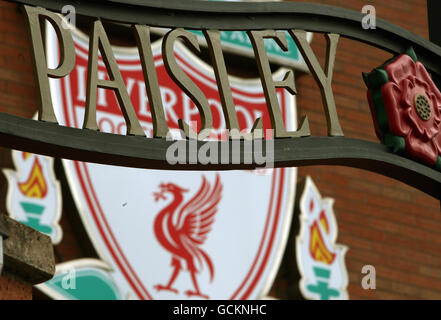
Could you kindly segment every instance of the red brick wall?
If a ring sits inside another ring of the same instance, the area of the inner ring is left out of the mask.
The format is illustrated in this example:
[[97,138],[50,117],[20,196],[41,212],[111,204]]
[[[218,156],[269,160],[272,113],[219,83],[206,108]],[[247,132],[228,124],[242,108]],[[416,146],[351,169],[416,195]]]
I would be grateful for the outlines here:
[[[372,173],[344,167],[305,167],[299,169],[299,179],[307,175],[311,176],[324,196],[335,198],[335,210],[339,227],[338,242],[349,246],[346,261],[350,278],[349,293],[351,299],[430,298],[441,298],[441,218],[439,202],[419,191],[391,179]],[[29,51],[29,45],[21,13],[15,5],[0,2],[0,111],[30,117],[36,112],[37,97]],[[369,71],[389,57],[386,53],[347,39],[341,39],[338,46],[333,83],[338,112],[345,136],[377,141],[365,97],[366,91],[361,75],[361,71]],[[387,20],[427,38],[427,21],[426,2],[422,0],[396,0],[382,1],[368,1],[377,8],[377,17]],[[68,191],[64,189],[64,203],[62,225],[64,232],[64,241],[56,249],[57,261],[64,261],[85,256],[94,256],[94,252],[80,223]],[[319,90],[310,74],[297,74],[298,104],[299,115],[307,114],[310,121],[311,131],[314,136],[326,135],[326,125]],[[293,297],[289,289],[292,284],[291,269],[294,256],[287,256],[272,292],[280,298]],[[362,265],[375,265],[377,274],[377,290],[366,291],[361,288]],[[368,2],[358,0],[313,1],[304,2],[324,3],[358,11]],[[312,46],[323,62],[325,46],[321,35],[315,34]],[[11,167],[10,151],[0,148],[0,167]],[[7,186],[4,177],[0,174],[1,209],[5,212],[4,195]]]
[[3,272],[0,278],[0,300],[32,300],[32,286],[15,276],[6,272]]

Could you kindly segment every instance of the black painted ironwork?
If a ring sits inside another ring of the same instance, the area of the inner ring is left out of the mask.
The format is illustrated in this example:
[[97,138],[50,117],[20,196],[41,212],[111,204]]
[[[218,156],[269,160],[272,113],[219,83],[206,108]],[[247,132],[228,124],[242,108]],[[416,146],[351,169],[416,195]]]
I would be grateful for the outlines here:
[[[17,3],[43,7],[59,13],[64,5],[74,5],[79,15],[127,23],[172,28],[235,30],[251,30],[274,29],[280,30],[299,29],[315,32],[333,33],[371,45],[395,54],[404,52],[409,46],[413,47],[421,62],[436,76],[441,76],[441,48],[434,44],[406,30],[379,19],[375,30],[365,30],[361,27],[362,13],[323,5],[300,3],[230,3],[169,0],[165,1],[151,0],[110,0],[105,3],[95,0],[10,0]],[[51,123],[35,121],[0,113],[0,145],[36,153],[76,160],[132,167],[177,170],[225,170],[254,168],[257,164],[183,164],[169,165],[165,158],[167,149],[173,142],[162,139],[147,139],[143,137],[114,135],[90,130],[68,128]],[[421,190],[436,198],[441,198],[441,173],[431,168],[390,152],[385,146],[371,142],[340,137],[311,137],[291,139],[275,139],[274,144],[274,167],[314,165],[341,165],[364,169],[391,177]],[[198,149],[206,143],[211,143],[220,148],[224,142],[197,142]],[[241,141],[241,152],[243,156],[244,149]]]
[[[241,163],[235,164],[208,164],[192,163],[170,165],[166,160],[166,151],[174,141],[168,141],[164,139],[149,139],[137,136],[125,136],[100,132],[92,130],[71,128],[0,113],[0,143],[5,147],[22,149],[27,151],[61,158],[115,165],[143,168],[175,170],[218,170],[251,169],[258,167],[255,163],[243,163],[244,141],[240,143]],[[316,165],[340,165],[369,170],[401,181],[435,197],[441,198],[440,190],[441,173],[431,168],[390,152],[386,146],[372,142],[342,137],[308,137],[292,139],[275,139],[274,144],[274,167],[286,167]],[[220,150],[226,142],[209,141],[205,142],[197,141],[197,151],[206,143],[213,144]],[[190,150],[187,139],[186,156]]]

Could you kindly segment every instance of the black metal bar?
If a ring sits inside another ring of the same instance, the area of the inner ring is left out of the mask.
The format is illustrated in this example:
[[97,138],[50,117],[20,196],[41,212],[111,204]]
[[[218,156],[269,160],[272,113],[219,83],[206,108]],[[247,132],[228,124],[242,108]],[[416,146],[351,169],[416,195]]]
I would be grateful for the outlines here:
[[361,27],[362,13],[340,8],[324,5],[290,2],[248,3],[168,0],[168,1],[147,0],[143,1],[129,0],[110,0],[105,3],[97,0],[6,0],[18,3],[44,7],[51,10],[60,12],[64,5],[74,5],[77,14],[133,24],[144,24],[152,26],[175,28],[180,27],[192,29],[244,30],[277,29],[283,30],[292,29],[301,29],[313,32],[337,33],[344,37],[354,39],[396,54],[402,53],[412,45],[420,60],[428,69],[441,76],[441,47],[413,33],[381,19],[376,20],[376,29],[365,30]]
[[[217,170],[250,169],[259,167],[254,163],[226,164],[210,164],[192,163],[170,165],[167,161],[166,156],[167,149],[175,142],[162,139],[148,139],[144,137],[116,135],[89,130],[84,130],[66,127],[51,123],[36,121],[2,113],[0,113],[0,145],[25,151],[68,159],[114,165],[156,169],[179,170]],[[364,169],[382,174],[406,183],[437,198],[441,198],[441,173],[429,167],[392,153],[383,145],[371,142],[341,137],[309,137],[311,138],[278,139],[274,140],[274,167],[289,167],[311,165],[341,165]],[[226,142],[199,142],[197,144],[197,151],[206,143],[213,144],[219,151]],[[243,160],[245,149],[242,141],[240,147],[240,155]],[[187,147],[187,156],[190,151]]]

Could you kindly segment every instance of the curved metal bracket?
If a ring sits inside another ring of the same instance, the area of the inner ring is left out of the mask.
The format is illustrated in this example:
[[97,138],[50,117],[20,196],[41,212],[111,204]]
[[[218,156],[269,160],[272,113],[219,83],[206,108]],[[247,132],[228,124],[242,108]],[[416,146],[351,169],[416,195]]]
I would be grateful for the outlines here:
[[[240,144],[240,155],[241,163],[233,164],[221,164],[220,155],[217,164],[188,163],[171,165],[167,161],[166,156],[168,148],[175,142],[162,139],[148,139],[144,137],[118,135],[83,129],[70,128],[51,123],[32,120],[6,114],[0,112],[0,144],[6,147],[62,158],[106,164],[142,168],[176,170],[219,170],[252,169],[260,166],[255,163],[244,163],[243,159],[246,149],[242,140]],[[312,165],[340,165],[369,170],[396,179],[414,187],[434,197],[441,199],[441,173],[431,168],[390,152],[386,146],[372,142],[341,137],[308,137],[310,138],[282,139],[274,139],[274,167],[288,167]],[[227,142],[208,141],[208,142],[194,141],[196,152],[205,144],[210,144],[218,150],[225,150]],[[190,152],[189,141],[181,141],[187,144],[186,152],[187,158]]]
[[[279,30],[300,29],[313,32],[326,33],[335,33],[345,37],[360,41],[395,54],[403,53],[409,46],[413,47],[420,61],[431,71],[441,76],[441,47],[415,34],[381,19],[376,19],[376,29],[365,30],[361,27],[362,13],[326,5],[290,2],[253,3],[192,1],[169,0],[165,1],[157,0],[110,0],[105,4],[98,0],[77,0],[75,3],[76,13],[85,16],[104,19],[132,24],[145,24],[151,26],[174,28],[231,30],[252,30],[275,29]],[[72,0],[7,0],[13,2],[43,7],[53,11],[61,12],[64,5],[72,5]]]

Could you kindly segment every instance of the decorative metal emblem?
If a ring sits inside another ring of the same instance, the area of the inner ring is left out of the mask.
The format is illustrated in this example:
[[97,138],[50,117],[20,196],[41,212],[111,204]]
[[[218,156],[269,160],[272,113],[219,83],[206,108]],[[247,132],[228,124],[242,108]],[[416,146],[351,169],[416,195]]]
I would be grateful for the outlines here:
[[420,94],[419,93],[415,95],[415,107],[417,112],[421,119],[425,120],[426,121],[430,119],[431,115],[431,108],[430,103],[424,94]]
[[[63,160],[69,184],[82,219],[100,257],[113,270],[112,275],[124,298],[128,295],[138,299],[255,299],[264,297],[269,290],[282,257],[292,213],[296,170],[291,168],[209,172],[200,173],[181,171],[144,170],[74,161]],[[73,71],[68,77],[50,82],[57,119],[64,125],[76,128],[81,127],[86,108],[86,73],[89,50],[87,38],[76,30],[73,37],[77,61]],[[152,43],[152,58],[157,76],[166,123],[173,134],[179,127],[179,118],[189,124],[193,121],[200,123],[198,108],[181,88],[171,79],[164,63],[162,52],[167,39],[162,42]],[[199,60],[177,41],[174,45],[174,55],[167,58],[175,60],[177,66],[205,93],[211,113],[215,135],[210,139],[225,139],[226,124],[223,120],[221,98],[217,90],[215,71]],[[151,137],[155,134],[149,100],[145,89],[142,64],[136,48],[112,47],[117,64],[144,134]],[[271,121],[265,102],[265,94],[258,79],[243,80],[229,77],[232,97],[237,111],[237,125],[248,132],[258,120],[266,127]],[[111,91],[99,89],[96,95],[97,106],[96,123],[101,131],[118,135],[126,133],[126,123],[115,96]],[[281,89],[277,89],[276,98],[288,130],[295,129],[295,101],[293,96]],[[58,59],[57,37],[54,33],[48,32],[47,46],[50,66]],[[105,78],[105,65],[100,57],[96,62],[98,78]],[[283,79],[284,69],[271,76],[276,82]]]
[[395,152],[404,154],[441,171],[441,136],[440,132],[441,126],[441,94],[422,63],[418,61],[415,51],[411,48],[407,52],[388,61],[368,74],[364,74],[364,79],[368,88],[368,99],[378,138]]

